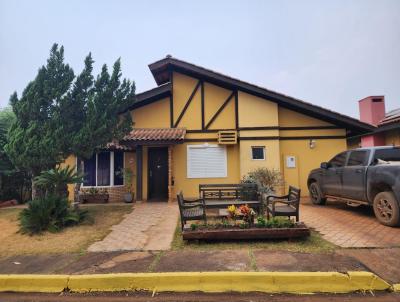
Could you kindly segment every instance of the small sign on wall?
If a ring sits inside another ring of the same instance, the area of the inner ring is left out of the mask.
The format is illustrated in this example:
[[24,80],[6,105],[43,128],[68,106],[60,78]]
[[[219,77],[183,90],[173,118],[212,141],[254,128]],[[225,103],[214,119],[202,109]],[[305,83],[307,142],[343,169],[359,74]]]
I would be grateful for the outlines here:
[[286,167],[289,168],[296,168],[296,160],[295,156],[286,156]]

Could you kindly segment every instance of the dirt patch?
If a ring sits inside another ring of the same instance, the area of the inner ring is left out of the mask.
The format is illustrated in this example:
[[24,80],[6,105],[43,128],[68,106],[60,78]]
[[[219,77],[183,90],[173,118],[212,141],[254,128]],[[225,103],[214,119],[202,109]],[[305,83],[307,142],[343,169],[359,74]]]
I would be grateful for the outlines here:
[[257,250],[253,252],[258,271],[336,271],[341,272],[354,271],[369,270],[361,263],[352,257],[340,255],[333,253],[316,254],[298,253],[285,252],[283,251],[277,252],[261,250]]
[[390,282],[395,283],[400,283],[400,248],[389,248],[387,249],[345,249],[338,252],[342,255],[350,256],[356,259],[361,262],[367,267],[382,278]]
[[[18,216],[21,209],[1,209],[0,212],[0,256],[8,256],[26,254],[24,255],[39,254],[65,254],[79,252],[86,249],[92,242],[104,238],[110,231],[111,226],[119,222],[125,214],[131,212],[132,206],[109,206],[97,205],[95,206],[87,207],[92,218],[88,222],[78,226],[70,227],[58,233],[44,233],[40,235],[31,236],[18,233],[19,225]],[[92,219],[94,223],[89,223]]]
[[251,260],[247,250],[226,250],[224,251],[172,251],[164,254],[159,261],[154,270],[156,272],[170,272],[193,271],[246,271],[250,270],[250,264]]

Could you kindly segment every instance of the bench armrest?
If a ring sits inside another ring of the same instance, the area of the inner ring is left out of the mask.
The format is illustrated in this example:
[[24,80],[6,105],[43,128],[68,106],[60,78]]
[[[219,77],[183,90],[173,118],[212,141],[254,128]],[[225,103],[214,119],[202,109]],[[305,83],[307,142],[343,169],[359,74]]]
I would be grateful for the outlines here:
[[267,206],[270,202],[270,199],[274,198],[278,200],[288,200],[286,199],[290,196],[288,195],[281,196],[273,195],[268,195],[266,199],[267,203],[266,201]]
[[188,208],[199,207],[199,206],[203,207],[205,206],[204,201],[204,199],[195,199],[191,200],[183,200],[184,202],[183,206],[184,208]]

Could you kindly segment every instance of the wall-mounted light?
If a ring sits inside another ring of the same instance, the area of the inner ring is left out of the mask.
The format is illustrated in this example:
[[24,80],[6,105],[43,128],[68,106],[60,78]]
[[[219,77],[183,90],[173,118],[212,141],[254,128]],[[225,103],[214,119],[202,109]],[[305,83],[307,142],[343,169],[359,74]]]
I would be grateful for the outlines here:
[[309,143],[309,147],[310,149],[314,149],[316,146],[316,140],[314,139],[310,139]]

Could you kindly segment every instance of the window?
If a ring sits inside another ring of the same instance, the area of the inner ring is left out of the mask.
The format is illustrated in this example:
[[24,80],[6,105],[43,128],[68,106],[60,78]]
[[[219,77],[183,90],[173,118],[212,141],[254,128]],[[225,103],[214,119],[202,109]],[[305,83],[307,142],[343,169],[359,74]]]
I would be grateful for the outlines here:
[[123,173],[124,163],[124,159],[123,152],[122,152],[118,151],[120,152],[114,152],[114,185],[123,185],[124,183]]
[[400,161],[400,148],[389,148],[385,149],[379,149],[375,151],[374,159],[380,159],[386,161]]
[[332,159],[331,159],[329,163],[330,163],[332,167],[343,167],[345,163],[347,154],[347,152],[344,152],[337,155]]
[[97,186],[109,186],[110,184],[110,152],[102,152],[97,154]]
[[96,184],[96,154],[92,154],[94,155],[89,159],[85,159],[84,162],[84,186],[95,186]]
[[227,177],[227,161],[226,148],[221,146],[215,145],[210,145],[207,144],[203,145],[191,145],[187,146],[187,178],[212,178]]
[[123,168],[124,163],[123,162],[124,156],[122,152],[100,152],[95,154],[89,159],[85,159],[83,164],[84,178],[83,186],[112,186],[123,185],[123,177],[122,173],[120,173]]
[[367,151],[352,151],[350,154],[348,161],[347,166],[362,166],[366,165],[367,161],[367,157],[368,153]]
[[265,160],[265,147],[252,146],[251,148],[252,150],[252,159],[255,160]]

